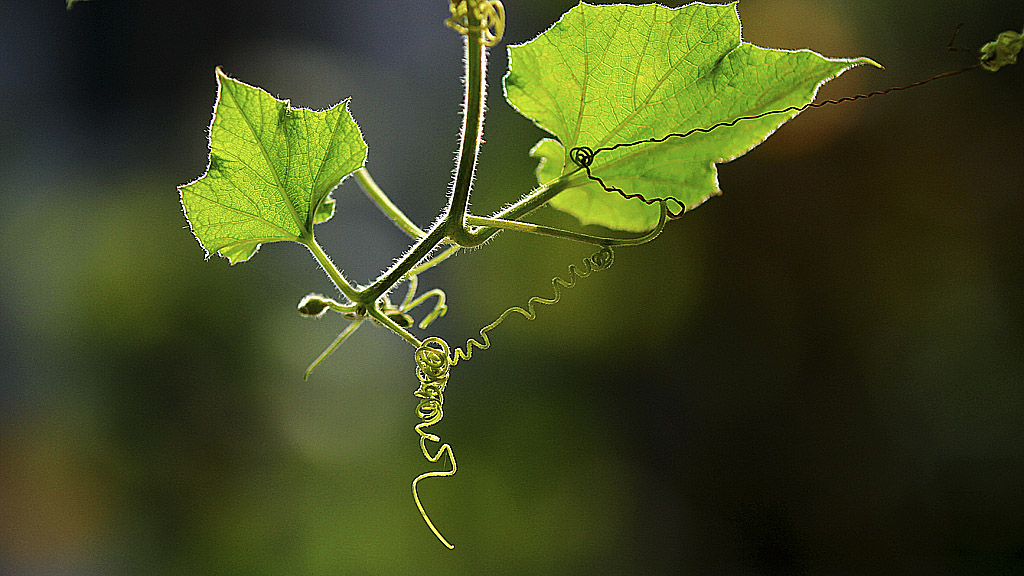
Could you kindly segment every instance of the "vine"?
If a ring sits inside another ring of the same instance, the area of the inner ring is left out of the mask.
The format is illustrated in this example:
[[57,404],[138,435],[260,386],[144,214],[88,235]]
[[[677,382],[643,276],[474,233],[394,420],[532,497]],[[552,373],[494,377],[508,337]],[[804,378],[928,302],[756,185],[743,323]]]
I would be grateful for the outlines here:
[[[414,395],[421,399],[416,409],[421,422],[413,428],[420,436],[421,449],[426,459],[432,463],[437,463],[446,452],[452,464],[451,470],[426,472],[416,477],[412,484],[413,496],[418,509],[425,522],[438,539],[450,549],[455,548],[439,532],[427,514],[419,498],[417,487],[420,481],[429,477],[444,477],[454,475],[457,469],[454,454],[450,444],[444,443],[433,456],[426,448],[426,441],[439,442],[439,436],[424,432],[424,429],[437,423],[443,418],[443,394],[452,368],[462,361],[471,360],[474,346],[481,351],[490,348],[489,332],[501,325],[510,315],[518,314],[529,320],[537,319],[536,305],[541,304],[551,306],[561,301],[562,291],[575,287],[577,281],[589,277],[592,273],[610,268],[614,262],[614,252],[611,246],[635,243],[644,243],[657,237],[664,228],[668,211],[663,202],[662,217],[656,229],[644,236],[633,240],[599,239],[596,243],[604,244],[599,250],[584,260],[582,270],[572,263],[568,269],[568,281],[557,275],[551,279],[553,294],[550,298],[534,296],[529,299],[526,308],[515,306],[506,309],[494,321],[479,330],[480,340],[469,338],[464,349],[456,348],[453,353],[446,341],[438,337],[429,337],[414,352],[416,375],[420,385]],[[423,295],[435,294],[439,295],[439,306],[443,306],[444,293],[437,289]],[[424,321],[431,320],[438,315],[438,307]],[[410,300],[415,288],[411,285],[406,301]],[[332,344],[331,352],[337,346]]]
[[[425,478],[453,476],[458,468],[451,445],[427,429],[442,421],[444,395],[453,367],[491,346],[490,333],[513,314],[535,320],[538,305],[554,305],[581,280],[614,264],[614,246],[635,246],[655,240],[670,221],[717,191],[716,164],[751,149],[778,127],[754,120],[878,96],[919,86],[980,67],[993,71],[1015,62],[1024,45],[1023,33],[1005,32],[983,47],[977,63],[909,85],[813,103],[820,84],[870,59],[829,59],[813,52],[763,49],[741,41],[737,6],[696,3],[682,7],[579,4],[536,40],[509,48],[510,63],[505,82],[505,97],[517,110],[553,135],[562,161],[551,174],[544,163],[556,154],[544,155],[537,174],[540,185],[518,201],[487,217],[469,213],[469,200],[482,137],[485,106],[487,50],[501,42],[506,26],[506,11],[500,0],[447,0],[450,14],[444,24],[462,35],[466,67],[463,122],[448,202],[432,226],[420,229],[391,201],[365,168],[367,148],[345,102],[322,112],[296,108],[260,89],[232,79],[217,69],[218,99],[210,129],[210,159],[206,174],[180,188],[182,205],[193,232],[208,255],[219,253],[233,264],[248,260],[264,242],[291,241],[305,245],[344,298],[340,300],[311,292],[298,303],[298,313],[315,319],[334,311],[350,322],[304,372],[306,378],[367,320],[390,330],[414,347],[418,423],[414,426],[424,458],[436,465],[447,455],[451,468],[421,473],[412,480],[413,499],[427,526],[446,547],[453,548],[427,516],[417,489]],[[417,326],[423,330],[448,312],[447,299],[440,287],[417,294],[420,275],[464,248],[478,247],[503,230],[531,233],[598,246],[593,254],[551,281],[551,297],[532,296],[524,307],[512,305],[458,349],[436,336],[420,339],[412,333],[414,309],[434,302]],[[316,241],[313,226],[333,217],[335,205],[331,192],[350,173],[378,209],[415,241],[409,250],[367,286],[352,284]],[[605,152],[723,130],[744,121],[756,124],[695,146],[684,158],[667,154],[656,159],[641,158],[630,167],[635,175],[652,164],[668,169],[668,184],[695,181],[691,198],[617,188],[595,173],[595,159]],[[526,222],[522,219],[548,203],[584,221],[594,204],[608,209],[601,224],[633,237],[600,236]],[[678,14],[693,30],[661,30],[660,59],[648,52],[648,42],[622,42],[622,55],[606,53],[618,34],[636,34],[631,28],[663,26]],[[706,61],[691,63],[706,76],[688,77],[673,64],[647,94],[639,71],[671,61],[674,53],[686,49],[691,57],[697,45]],[[678,110],[669,120],[645,108],[664,83],[671,83]],[[636,221],[632,198],[660,208],[657,223],[649,209]],[[406,295],[396,304],[389,294],[405,281]],[[721,101],[718,86],[737,87],[728,102]],[[602,39],[591,62],[590,34]],[[703,166],[683,168],[679,159]],[[635,55],[624,49],[643,44]],[[760,100],[771,88],[774,100]],[[441,445],[435,452],[428,449],[428,442]],[[691,89],[702,80],[707,90]],[[620,26],[629,17],[635,26]],[[636,135],[665,134],[645,139]],[[737,118],[731,110],[747,111]]]
[[444,443],[433,456],[426,447],[426,442],[440,442],[439,436],[423,431],[428,427],[438,423],[443,417],[443,394],[450,375],[450,369],[461,361],[471,360],[473,347],[483,350],[490,348],[489,332],[503,323],[506,318],[513,314],[520,314],[528,320],[536,319],[535,304],[553,305],[561,301],[561,289],[572,289],[578,280],[590,276],[593,272],[607,269],[614,263],[614,252],[610,246],[605,246],[584,260],[584,270],[578,269],[574,264],[569,266],[569,282],[557,276],[552,279],[553,295],[550,299],[537,296],[529,298],[526,309],[516,306],[506,309],[496,320],[482,328],[479,333],[483,343],[471,338],[467,342],[465,350],[456,348],[453,355],[446,341],[438,337],[427,337],[415,351],[414,358],[419,386],[414,395],[421,399],[417,406],[417,414],[421,421],[413,427],[420,436],[421,451],[426,459],[432,463],[437,463],[446,453],[451,463],[451,470],[425,472],[416,477],[411,484],[415,503],[423,519],[437,538],[450,550],[455,547],[443,537],[430,519],[421,502],[417,489],[419,482],[428,477],[445,477],[455,475],[457,467],[453,450],[449,443]]

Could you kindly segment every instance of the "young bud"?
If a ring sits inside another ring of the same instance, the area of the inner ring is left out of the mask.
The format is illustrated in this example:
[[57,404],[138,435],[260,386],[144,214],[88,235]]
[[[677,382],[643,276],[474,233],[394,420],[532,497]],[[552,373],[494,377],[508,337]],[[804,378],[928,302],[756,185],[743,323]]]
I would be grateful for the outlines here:
[[329,300],[324,296],[316,293],[311,293],[304,297],[300,302],[298,306],[299,313],[305,316],[312,317],[318,317],[324,314],[328,308],[328,304]]

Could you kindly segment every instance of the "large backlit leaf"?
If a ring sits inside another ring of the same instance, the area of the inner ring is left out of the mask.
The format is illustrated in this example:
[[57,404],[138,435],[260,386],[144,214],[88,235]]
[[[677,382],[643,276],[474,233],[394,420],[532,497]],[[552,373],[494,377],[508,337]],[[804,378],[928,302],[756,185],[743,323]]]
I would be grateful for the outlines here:
[[217,70],[219,93],[210,132],[210,162],[206,173],[194,182],[180,187],[181,202],[194,234],[208,254],[218,252],[233,264],[249,259],[263,242],[282,241],[301,241],[311,238],[313,225],[329,219],[334,213],[334,200],[330,198],[331,191],[347,176],[365,164],[367,147],[344,102],[322,112],[291,107],[288,101],[279,100],[262,90],[230,78]]
[[[593,149],[654,138],[810,102],[823,82],[868,59],[829,59],[808,50],[793,51],[764,49],[742,41],[736,5],[693,4],[674,9],[655,4],[598,6],[581,4],[567,12],[553,27],[527,43],[509,47],[509,71],[505,78],[505,95],[514,108],[558,139],[541,141],[531,153],[543,159],[537,174],[542,184],[579,168],[568,157],[572,147],[585,146]],[[719,192],[716,164],[736,158],[761,142],[796,112],[786,112],[681,138],[598,153],[591,171],[613,186],[648,200],[673,199],[689,210]],[[628,231],[653,229],[659,218],[659,207],[608,192],[579,172],[571,177],[570,187],[552,200],[550,205],[575,215],[580,221]]]

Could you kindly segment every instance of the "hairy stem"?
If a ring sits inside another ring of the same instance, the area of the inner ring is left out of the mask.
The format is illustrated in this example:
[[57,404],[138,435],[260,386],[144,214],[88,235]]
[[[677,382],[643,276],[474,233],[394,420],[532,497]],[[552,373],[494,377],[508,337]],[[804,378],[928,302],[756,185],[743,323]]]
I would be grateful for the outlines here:
[[333,263],[316,241],[314,237],[310,235],[309,239],[303,242],[314,256],[323,269],[343,295],[351,301],[361,303],[360,294],[344,277],[340,271]]
[[486,88],[485,76],[486,66],[486,49],[481,40],[480,22],[476,18],[474,10],[470,9],[467,16],[469,32],[465,36],[466,71],[464,113],[460,147],[457,159],[456,174],[444,223],[447,235],[458,244],[472,246],[475,240],[468,230],[465,221],[482,134]]
[[362,290],[358,293],[356,301],[366,304],[369,306],[404,278],[408,272],[429,255],[446,236],[445,228],[442,222],[434,227],[412,247],[409,251],[370,286]]
[[469,33],[465,37],[466,71],[466,85],[463,124],[454,182],[447,209],[442,220],[428,232],[397,262],[370,286],[359,292],[360,303],[372,303],[405,277],[410,270],[418,264],[440,243],[447,238],[460,245],[472,246],[481,243],[468,229],[465,222],[471,187],[481,141],[485,95],[486,50],[482,43],[478,20],[472,10],[468,10]]
[[[421,238],[405,255],[368,287],[359,292],[359,297],[353,301],[370,304],[389,290],[410,272],[417,273],[428,268],[427,263],[417,266],[425,258],[446,238],[446,221],[442,221]],[[568,175],[546,186],[537,189],[516,203],[497,213],[492,217],[508,220],[513,220],[526,215],[540,207],[567,187]],[[495,227],[483,227],[473,232],[465,232],[473,237],[471,245],[479,245],[502,229]],[[436,260],[440,261],[454,253],[458,247],[452,247],[440,255]],[[437,262],[431,260],[430,265]]]
[[376,183],[365,168],[361,168],[355,172],[357,180],[367,197],[377,205],[379,209],[401,229],[412,238],[416,239],[423,238],[427,234],[408,218],[390,199]]

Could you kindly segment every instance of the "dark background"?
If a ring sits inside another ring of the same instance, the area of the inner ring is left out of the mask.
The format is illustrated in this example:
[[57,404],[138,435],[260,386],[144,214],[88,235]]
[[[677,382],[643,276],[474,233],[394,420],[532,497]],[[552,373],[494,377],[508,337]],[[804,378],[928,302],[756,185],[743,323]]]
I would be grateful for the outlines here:
[[[532,324],[515,318],[493,333],[495,347],[456,370],[449,384],[441,433],[458,454],[459,475],[422,484],[424,505],[457,550],[444,550],[419,519],[409,493],[410,479],[429,468],[417,447],[412,353],[405,343],[382,329],[365,328],[303,383],[302,370],[344,325],[339,317],[304,321],[293,309],[305,292],[331,290],[312,258],[298,244],[265,245],[252,261],[232,268],[220,257],[205,261],[183,218],[175,187],[203,174],[216,67],[303,107],[324,108],[346,97],[370,147],[368,167],[394,200],[423,226],[443,207],[459,125],[461,37],[444,27],[446,1],[94,1],[65,12],[62,0],[2,0],[0,13],[0,574],[1024,574],[1024,70],[968,73],[915,90],[803,114],[747,156],[721,168],[723,194],[672,225],[654,244],[618,251],[616,266],[587,280]],[[970,56],[944,50],[957,24],[964,23],[958,43],[973,48],[1024,22],[1020,0],[742,0],[745,39],[770,48],[814,48],[829,56],[872,56],[888,69],[855,68],[822,92],[833,97],[908,83],[970,63]],[[550,292],[549,279],[591,251],[554,240],[508,234],[421,277],[423,285],[445,287],[452,310],[430,329],[456,345],[509,306]],[[543,135],[500,97],[505,48],[493,51],[490,108],[473,207],[484,214],[530,190],[534,164],[526,152]],[[338,215],[317,229],[321,243],[352,279],[368,282],[409,244],[348,181],[337,191]],[[506,43],[527,41],[552,23],[572,2],[508,0]],[[546,210],[536,220],[571,227],[571,219]]]

